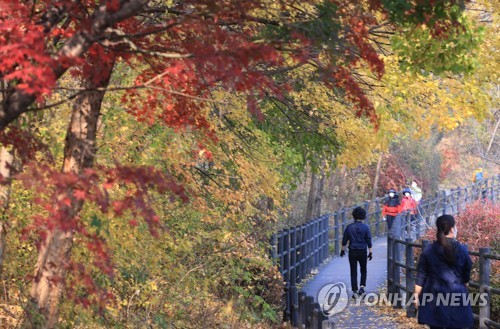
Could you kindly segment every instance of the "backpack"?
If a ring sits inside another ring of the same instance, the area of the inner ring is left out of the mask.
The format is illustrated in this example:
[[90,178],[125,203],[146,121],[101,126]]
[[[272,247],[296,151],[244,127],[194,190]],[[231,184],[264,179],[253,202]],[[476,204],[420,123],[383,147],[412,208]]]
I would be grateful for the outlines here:
[[477,172],[475,175],[475,181],[477,182],[482,180],[483,178],[483,172],[481,171],[482,172]]

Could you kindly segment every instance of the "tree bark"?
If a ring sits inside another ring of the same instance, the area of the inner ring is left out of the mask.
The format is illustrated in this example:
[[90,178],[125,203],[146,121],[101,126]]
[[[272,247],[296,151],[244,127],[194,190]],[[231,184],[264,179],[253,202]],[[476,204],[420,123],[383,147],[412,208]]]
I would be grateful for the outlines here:
[[3,182],[0,186],[0,201],[1,205],[2,215],[0,219],[0,275],[3,271],[3,263],[6,244],[7,228],[7,224],[4,217],[10,200],[11,182],[11,167],[13,163],[14,158],[13,153],[4,147],[0,147],[0,174],[2,177]]
[[345,165],[343,165],[340,172],[339,181],[339,189],[337,199],[337,209],[341,209],[344,207],[345,203],[346,189],[346,185],[347,169]]
[[326,177],[324,169],[325,165],[324,161],[321,168],[321,169],[319,181],[317,185],[317,191],[315,195],[313,210],[313,218],[317,218],[317,217],[321,216],[321,213],[324,189],[325,181],[325,177]]
[[[43,244],[40,249],[31,290],[29,303],[26,310],[26,316],[23,323],[23,328],[53,328],[57,325],[59,300],[64,287],[64,282],[70,257],[73,240],[73,231],[57,227],[48,233]],[[62,171],[66,173],[74,173],[79,174],[86,168],[92,167],[95,158],[97,126],[101,109],[101,105],[105,92],[94,89],[106,87],[109,83],[113,65],[100,65],[98,74],[100,81],[94,83],[91,77],[83,83],[88,90],[77,97],[74,103],[71,120],[68,129],[65,142],[64,159]],[[83,206],[83,202],[72,198],[71,206],[64,209],[66,221],[75,220]]]
[[312,171],[311,176],[311,180],[306,210],[305,220],[307,221],[311,220],[313,216],[314,206],[314,201],[316,197],[317,190],[317,186],[319,182],[318,175]]
[[339,169],[340,168],[336,167],[335,168],[328,178],[328,181],[325,193],[324,193],[327,198],[326,203],[325,209],[329,212],[334,212],[336,207],[335,206],[335,201],[337,197],[336,189],[337,183],[337,177],[339,173]]
[[380,177],[380,172],[383,158],[383,154],[380,154],[378,160],[377,164],[376,169],[373,186],[372,195],[371,200],[373,200],[377,197],[378,191],[378,185]]
[[321,170],[319,175],[315,173],[311,173],[311,181],[306,212],[306,221],[313,219],[320,216],[321,210],[322,195],[323,193],[325,177],[324,168],[324,164],[322,164]]

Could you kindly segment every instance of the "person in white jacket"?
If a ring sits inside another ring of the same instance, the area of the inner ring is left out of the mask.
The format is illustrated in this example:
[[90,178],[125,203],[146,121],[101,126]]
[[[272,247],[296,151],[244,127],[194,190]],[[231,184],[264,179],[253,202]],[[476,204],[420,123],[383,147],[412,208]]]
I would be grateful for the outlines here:
[[413,180],[411,184],[411,186],[412,194],[413,198],[417,203],[418,204],[422,198],[422,191],[420,187],[418,187],[417,182]]
[[416,181],[414,179],[411,184],[411,189],[413,198],[415,201],[417,205],[417,210],[416,219],[418,220],[422,219],[420,202],[422,198],[422,191],[420,187],[418,186]]

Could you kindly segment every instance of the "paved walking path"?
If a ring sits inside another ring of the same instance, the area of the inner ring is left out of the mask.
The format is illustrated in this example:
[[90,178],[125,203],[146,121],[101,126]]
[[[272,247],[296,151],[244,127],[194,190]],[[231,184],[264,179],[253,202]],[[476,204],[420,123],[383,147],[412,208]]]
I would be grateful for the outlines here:
[[[315,298],[315,301],[321,303],[318,299],[318,294],[323,286],[339,282],[343,282],[346,286],[348,290],[348,301],[347,308],[338,314],[333,315],[329,320],[335,322],[335,328],[353,329],[357,328],[368,329],[377,328],[398,329],[396,322],[388,317],[375,313],[377,307],[370,307],[361,302],[360,304],[351,298],[350,270],[348,256],[341,257],[335,257],[329,262],[319,267],[318,272],[311,280],[304,284],[301,290],[305,292],[310,296]],[[367,280],[366,293],[378,293],[380,287],[384,286],[387,278],[387,237],[384,236],[373,239],[373,257],[372,261],[368,261],[367,272]],[[360,278],[359,267],[358,265],[358,284]]]

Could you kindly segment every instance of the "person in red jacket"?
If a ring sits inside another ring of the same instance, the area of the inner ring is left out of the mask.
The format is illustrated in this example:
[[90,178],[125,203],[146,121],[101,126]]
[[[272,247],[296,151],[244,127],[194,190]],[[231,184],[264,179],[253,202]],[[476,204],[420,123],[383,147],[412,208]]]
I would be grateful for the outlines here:
[[395,218],[400,212],[400,201],[399,197],[394,189],[390,189],[388,192],[388,198],[385,200],[382,211],[382,217],[383,215],[385,221],[387,221],[387,230],[390,231],[393,224]]
[[401,201],[401,205],[400,210],[402,212],[406,212],[407,210],[410,214],[410,220],[413,222],[416,218],[415,216],[417,212],[417,204],[415,200],[413,198],[411,194],[411,190],[409,188],[405,188],[404,190],[403,188],[403,197]]

